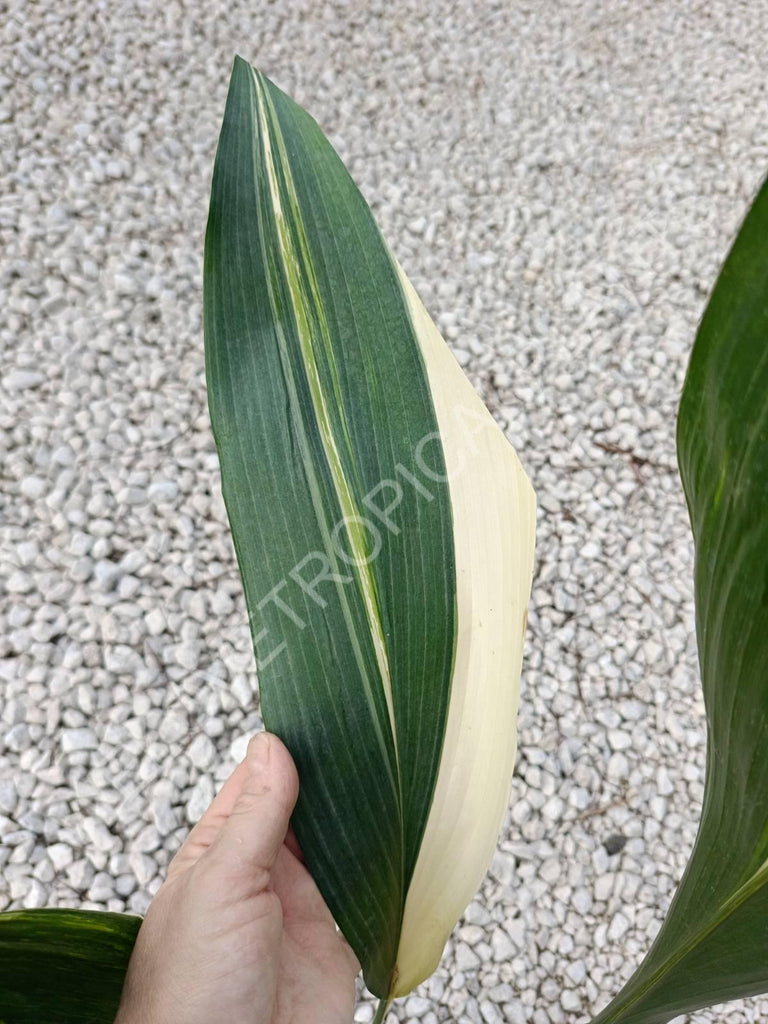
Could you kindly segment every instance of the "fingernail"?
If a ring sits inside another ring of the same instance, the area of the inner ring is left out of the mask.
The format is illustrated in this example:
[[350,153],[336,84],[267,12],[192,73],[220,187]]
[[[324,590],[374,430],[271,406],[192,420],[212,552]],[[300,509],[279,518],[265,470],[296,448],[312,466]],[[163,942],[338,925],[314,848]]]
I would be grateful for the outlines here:
[[270,735],[264,731],[254,736],[249,745],[248,754],[248,758],[253,765],[262,767],[268,764],[270,756]]

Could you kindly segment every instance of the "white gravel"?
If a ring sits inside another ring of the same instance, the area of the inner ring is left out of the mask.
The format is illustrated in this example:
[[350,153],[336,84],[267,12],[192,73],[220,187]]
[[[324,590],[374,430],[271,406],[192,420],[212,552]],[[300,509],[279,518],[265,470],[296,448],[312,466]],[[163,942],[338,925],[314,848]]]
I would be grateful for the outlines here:
[[[519,449],[534,479],[542,509],[517,773],[508,823],[491,871],[433,979],[392,1012],[397,1020],[555,1024],[580,1021],[618,988],[657,930],[691,846],[702,793],[704,732],[692,626],[690,539],[675,465],[674,414],[695,325],[727,243],[768,165],[763,3],[568,0],[562,3],[328,2],[93,3],[9,0],[0,27],[0,440],[3,470],[0,540],[0,909],[49,905],[144,911],[174,851],[260,723],[253,699],[253,662],[206,409],[201,328],[201,258],[210,174],[232,56],[239,50],[318,116],[372,203],[381,225],[463,364]],[[695,1020],[754,1021],[768,1012],[768,1000],[754,1000]],[[354,1019],[369,1022],[373,1009],[364,1003]]]

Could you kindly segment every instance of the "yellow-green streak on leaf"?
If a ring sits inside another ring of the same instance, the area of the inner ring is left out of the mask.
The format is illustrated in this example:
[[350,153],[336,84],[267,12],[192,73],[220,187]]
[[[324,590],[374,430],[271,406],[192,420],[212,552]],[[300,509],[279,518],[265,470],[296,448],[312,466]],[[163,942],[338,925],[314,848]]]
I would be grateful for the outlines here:
[[[279,237],[284,272],[289,285],[305,368],[318,424],[339,502],[344,514],[344,526],[354,558],[354,566],[367,613],[388,709],[393,739],[397,753],[397,731],[394,712],[390,674],[375,581],[369,568],[361,511],[357,506],[344,471],[317,365],[314,347],[317,343],[323,344],[332,370],[334,361],[328,326],[303,231],[301,213],[278,120],[258,72],[251,67],[257,101],[257,114],[261,130],[262,150]],[[291,217],[290,226],[284,210],[272,146],[273,138],[276,144]],[[343,408],[339,392],[338,377],[333,374],[338,409]],[[319,337],[313,335],[309,307],[319,327]],[[381,736],[382,751],[386,758],[386,743]],[[348,430],[343,441],[351,448]],[[334,550],[328,536],[328,551]],[[378,724],[372,703],[372,718]],[[309,295],[301,284],[306,280]],[[294,234],[298,244],[294,246]]]

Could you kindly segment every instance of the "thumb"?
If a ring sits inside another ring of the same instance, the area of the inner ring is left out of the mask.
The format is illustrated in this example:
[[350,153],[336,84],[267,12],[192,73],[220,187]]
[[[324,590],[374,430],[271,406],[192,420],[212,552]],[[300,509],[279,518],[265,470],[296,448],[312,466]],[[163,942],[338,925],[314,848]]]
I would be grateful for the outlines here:
[[207,854],[211,869],[216,865],[230,877],[245,878],[253,895],[269,887],[272,869],[285,839],[291,815],[298,796],[298,777],[294,763],[285,745],[274,735],[265,732],[257,734],[251,741],[243,765],[242,787],[224,824]]

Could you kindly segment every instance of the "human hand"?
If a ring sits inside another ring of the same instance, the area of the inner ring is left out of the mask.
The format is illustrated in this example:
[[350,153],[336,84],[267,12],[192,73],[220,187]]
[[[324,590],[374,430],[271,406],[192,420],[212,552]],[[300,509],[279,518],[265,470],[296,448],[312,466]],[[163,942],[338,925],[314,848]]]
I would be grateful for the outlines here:
[[336,927],[287,827],[298,793],[298,778],[291,756],[278,737],[262,732],[251,741],[246,758],[230,777],[170,865],[167,878],[150,905],[133,951],[115,1024],[208,1024],[216,1019],[233,1024],[347,1024],[353,1019],[357,960]]

